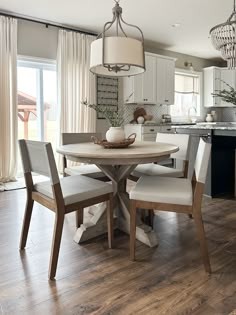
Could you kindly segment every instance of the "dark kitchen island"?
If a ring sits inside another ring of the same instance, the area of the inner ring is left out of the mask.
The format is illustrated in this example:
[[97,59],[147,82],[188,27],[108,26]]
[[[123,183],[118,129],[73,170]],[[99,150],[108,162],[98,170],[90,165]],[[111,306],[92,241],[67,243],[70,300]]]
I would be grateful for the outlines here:
[[236,195],[235,190],[235,160],[236,138],[236,123],[224,122],[222,123],[204,123],[188,126],[172,126],[176,133],[185,133],[191,135],[190,156],[189,171],[188,176],[191,177],[193,172],[195,158],[200,137],[204,138],[208,142],[212,143],[212,148],[211,157],[209,165],[207,179],[205,187],[205,194],[212,197],[227,196],[227,197]]

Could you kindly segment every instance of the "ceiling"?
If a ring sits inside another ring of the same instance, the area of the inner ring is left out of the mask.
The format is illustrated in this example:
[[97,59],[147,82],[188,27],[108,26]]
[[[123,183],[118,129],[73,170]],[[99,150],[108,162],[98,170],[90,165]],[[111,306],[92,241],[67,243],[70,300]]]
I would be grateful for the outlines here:
[[[123,19],[129,23],[138,25],[142,30],[147,44],[156,42],[160,48],[209,59],[215,59],[220,57],[220,53],[212,47],[209,37],[209,32],[210,28],[218,24],[226,21],[232,11],[233,4],[233,0],[148,0],[121,0],[120,4],[123,9]],[[0,0],[0,10],[8,11],[33,17],[52,21],[63,24],[72,25],[84,29],[97,32],[101,31],[104,23],[111,19],[112,15],[111,10],[114,5],[114,0],[42,0],[38,1],[26,0]],[[176,23],[180,23],[179,27],[171,27]]]

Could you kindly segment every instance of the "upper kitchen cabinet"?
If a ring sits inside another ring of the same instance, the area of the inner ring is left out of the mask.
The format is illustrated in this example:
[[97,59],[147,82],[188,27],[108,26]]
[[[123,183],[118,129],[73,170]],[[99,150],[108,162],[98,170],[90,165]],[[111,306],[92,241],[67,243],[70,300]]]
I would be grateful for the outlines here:
[[174,96],[175,74],[175,60],[171,58],[159,58],[158,56],[157,61],[157,86],[156,84],[157,90],[157,104],[163,104],[170,105],[174,104]]
[[123,80],[123,94],[125,103],[150,104],[174,104],[174,79],[175,59],[149,53],[145,53],[146,70],[143,74],[132,77],[125,77]]
[[145,52],[145,61],[146,71],[142,74],[130,77],[126,77],[123,79],[123,83],[124,99],[125,103],[129,103],[156,104],[156,57]]
[[218,97],[213,97],[212,93],[214,93],[220,90],[226,89],[227,90],[228,89],[227,84],[228,84],[233,87],[236,88],[236,71],[225,68],[211,67],[204,69],[204,106],[207,107],[229,107],[234,106],[229,103],[223,101]]

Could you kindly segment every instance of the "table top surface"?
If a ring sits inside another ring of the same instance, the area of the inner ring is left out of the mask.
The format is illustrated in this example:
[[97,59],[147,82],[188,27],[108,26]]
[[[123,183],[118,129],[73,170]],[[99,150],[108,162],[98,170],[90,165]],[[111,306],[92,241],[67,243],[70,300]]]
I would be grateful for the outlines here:
[[72,157],[76,160],[81,161],[86,161],[90,163],[102,163],[107,164],[113,163],[115,160],[117,165],[120,160],[120,164],[124,164],[125,161],[133,161],[132,165],[143,160],[146,162],[158,160],[159,157],[168,156],[172,153],[176,152],[179,150],[178,146],[170,144],[146,141],[135,141],[135,143],[126,148],[106,149],[99,145],[89,142],[91,143],[70,144],[61,146],[57,148],[57,152],[62,154],[66,156]]

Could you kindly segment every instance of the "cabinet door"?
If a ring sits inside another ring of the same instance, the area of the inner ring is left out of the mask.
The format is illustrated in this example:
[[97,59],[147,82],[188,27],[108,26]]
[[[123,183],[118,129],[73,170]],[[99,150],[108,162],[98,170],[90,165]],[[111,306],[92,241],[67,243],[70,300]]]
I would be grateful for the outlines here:
[[142,76],[142,99],[144,103],[155,104],[156,102],[156,57],[151,55],[145,55],[145,58],[146,70]]
[[132,77],[124,77],[123,80],[123,95],[124,103],[134,103],[135,92],[134,89],[134,78]]
[[142,103],[143,97],[143,74],[138,74],[140,75],[137,75],[133,77],[134,83],[134,103]]
[[166,104],[171,105],[169,104],[174,104],[174,79],[175,61],[173,60],[161,58],[157,58],[157,103],[160,104]]
[[[226,89],[227,90],[231,89],[227,86],[227,84],[234,88],[235,88],[236,74],[235,70],[225,69],[221,69],[220,72],[220,80],[221,78],[220,85],[220,90]],[[220,101],[220,105],[223,106],[228,106],[231,104],[226,102],[221,99]],[[223,81],[225,82],[222,82]]]
[[169,105],[173,105],[174,104],[175,84],[175,61],[173,60],[166,60],[166,68],[165,75],[166,73],[165,88],[165,92],[166,90],[165,97],[165,104]]
[[234,88],[236,87],[236,71],[224,68],[217,68],[212,67],[208,68],[205,68],[204,71],[204,107],[219,106],[230,107],[232,104],[223,101],[218,97],[213,97],[212,94],[224,89],[228,90],[229,88],[226,84],[221,81],[222,80]]
[[156,80],[157,84],[157,103],[160,104],[165,104],[165,72],[166,66],[165,59],[159,58],[157,58],[157,76]]
[[204,71],[204,105],[205,107],[218,106],[220,102],[220,100],[218,97],[214,97],[211,95],[217,91],[215,90],[219,90],[220,81],[219,80],[219,70],[216,68],[210,67],[212,68],[205,68]]

